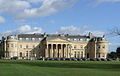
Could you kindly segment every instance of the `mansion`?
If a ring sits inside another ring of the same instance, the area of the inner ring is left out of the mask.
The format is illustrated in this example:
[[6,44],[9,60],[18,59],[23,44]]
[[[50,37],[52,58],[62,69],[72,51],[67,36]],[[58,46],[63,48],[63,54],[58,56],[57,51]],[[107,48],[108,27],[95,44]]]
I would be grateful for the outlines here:
[[5,56],[6,60],[8,58],[16,57],[16,55],[19,59],[23,59],[40,58],[59,58],[107,58],[108,50],[108,45],[109,45],[108,41],[106,41],[105,35],[102,37],[96,37],[91,34],[93,33],[89,33],[89,35],[82,36],[80,35],[61,34],[49,34],[43,33],[45,34],[19,34],[15,35],[3,36],[2,39],[3,48],[5,52],[4,58]]

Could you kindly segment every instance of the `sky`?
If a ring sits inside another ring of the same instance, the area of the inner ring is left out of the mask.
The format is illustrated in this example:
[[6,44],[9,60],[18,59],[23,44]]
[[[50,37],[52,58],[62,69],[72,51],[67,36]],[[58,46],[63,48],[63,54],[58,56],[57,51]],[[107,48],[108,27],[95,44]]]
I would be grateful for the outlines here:
[[56,34],[60,33],[61,34],[65,33],[74,34],[86,35],[89,33],[87,32],[91,32],[96,36],[103,36],[105,33],[106,37],[106,38],[109,42],[109,52],[117,50],[115,49],[120,46],[120,36],[114,36],[110,34],[113,30],[115,26],[116,27],[119,28],[120,26],[120,0],[0,0],[0,30],[1,38],[2,34],[4,34],[8,35],[15,34],[27,33],[31,34],[36,33],[42,33],[47,32],[45,33],[51,34],[56,33]]

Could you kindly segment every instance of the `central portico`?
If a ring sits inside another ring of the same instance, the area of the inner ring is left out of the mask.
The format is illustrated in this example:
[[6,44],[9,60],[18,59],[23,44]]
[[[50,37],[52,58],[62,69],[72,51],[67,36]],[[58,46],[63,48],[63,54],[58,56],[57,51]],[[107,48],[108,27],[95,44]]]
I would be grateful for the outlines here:
[[45,55],[46,59],[47,57],[52,58],[70,58],[71,56],[71,45],[70,41],[60,38],[56,38],[54,39],[46,39],[47,41],[46,42]]

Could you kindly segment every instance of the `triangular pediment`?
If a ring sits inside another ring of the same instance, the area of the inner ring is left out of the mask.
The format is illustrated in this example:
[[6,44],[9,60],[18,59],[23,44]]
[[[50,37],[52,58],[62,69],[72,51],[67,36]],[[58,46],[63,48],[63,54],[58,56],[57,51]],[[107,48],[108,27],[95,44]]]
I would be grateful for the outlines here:
[[59,42],[70,42],[70,41],[63,39],[59,38],[55,38],[55,39],[48,40],[48,41]]

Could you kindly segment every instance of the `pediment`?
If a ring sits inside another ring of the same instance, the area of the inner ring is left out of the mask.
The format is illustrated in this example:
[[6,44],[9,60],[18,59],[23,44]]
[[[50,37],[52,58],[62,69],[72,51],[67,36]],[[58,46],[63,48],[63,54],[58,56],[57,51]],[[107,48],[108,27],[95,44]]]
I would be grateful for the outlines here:
[[70,41],[63,39],[59,38],[55,38],[57,39],[52,39],[47,41],[58,42],[70,42]]

